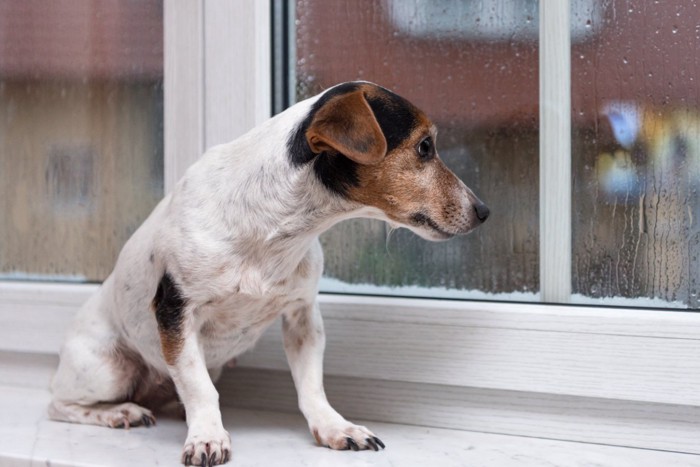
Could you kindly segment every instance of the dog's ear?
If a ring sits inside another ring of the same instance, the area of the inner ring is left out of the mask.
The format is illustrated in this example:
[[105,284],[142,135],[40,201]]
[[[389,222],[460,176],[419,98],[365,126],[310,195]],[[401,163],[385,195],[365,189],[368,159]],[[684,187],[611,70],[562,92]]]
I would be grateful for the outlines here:
[[373,112],[361,91],[356,91],[331,99],[318,110],[306,132],[306,137],[309,145],[313,152],[317,154],[330,149],[337,151],[355,162],[365,165],[372,165],[381,161],[387,153],[387,142]]

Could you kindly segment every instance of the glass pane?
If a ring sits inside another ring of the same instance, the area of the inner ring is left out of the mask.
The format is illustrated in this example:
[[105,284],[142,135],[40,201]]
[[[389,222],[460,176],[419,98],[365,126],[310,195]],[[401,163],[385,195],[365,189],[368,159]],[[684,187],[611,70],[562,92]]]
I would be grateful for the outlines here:
[[501,0],[489,2],[446,0],[411,0],[357,1],[297,0],[296,5],[296,99],[303,99],[342,81],[368,80],[393,90],[423,109],[439,128],[438,151],[444,161],[491,209],[491,218],[471,235],[444,243],[430,243],[403,229],[391,233],[388,226],[376,221],[360,220],[343,222],[322,237],[326,259],[322,290],[403,295],[536,300],[539,288],[538,233],[538,6],[536,1]]
[[163,195],[163,25],[162,0],[124,1],[83,0],[79,1],[3,0],[0,4],[0,220],[0,278],[99,281],[108,275],[123,244]]
[[572,14],[572,26],[586,31],[581,40],[572,47],[572,104],[574,193],[573,244],[573,287],[576,301],[591,302],[601,299],[608,304],[698,308],[698,286],[700,279],[700,203],[697,190],[700,186],[700,95],[697,91],[700,78],[700,56],[697,51],[700,37],[700,9],[697,1],[670,0],[661,2],[609,0]]

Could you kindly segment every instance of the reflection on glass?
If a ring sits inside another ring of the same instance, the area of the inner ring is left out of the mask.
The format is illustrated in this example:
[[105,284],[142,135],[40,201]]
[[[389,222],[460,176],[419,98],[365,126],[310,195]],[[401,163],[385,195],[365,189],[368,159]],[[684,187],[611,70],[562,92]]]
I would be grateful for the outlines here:
[[47,2],[36,0],[7,0],[0,3],[0,219],[0,279],[101,280],[108,274],[122,245],[163,195],[162,98],[163,29],[162,18],[162,1],[121,2],[92,0]]
[[538,94],[537,3],[509,0],[474,2],[406,0],[354,1],[297,0],[296,73],[298,100],[315,94],[339,82],[359,79],[375,82],[397,92],[424,110],[439,127],[438,150],[443,159],[492,209],[490,220],[470,236],[439,244],[429,243],[403,229],[392,233],[384,223],[362,220],[344,222],[322,237],[326,259],[326,276],[321,287],[328,291],[479,298],[493,293],[504,299],[536,300],[538,289]]
[[572,106],[574,191],[573,246],[573,286],[576,301],[590,302],[605,297],[605,303],[698,308],[698,283],[700,279],[700,202],[697,191],[700,186],[700,95],[697,91],[700,68],[697,51],[700,38],[700,10],[696,1],[675,1],[654,2],[611,0],[596,5],[597,11],[590,10],[572,14],[572,27],[589,27],[585,40],[572,46]]

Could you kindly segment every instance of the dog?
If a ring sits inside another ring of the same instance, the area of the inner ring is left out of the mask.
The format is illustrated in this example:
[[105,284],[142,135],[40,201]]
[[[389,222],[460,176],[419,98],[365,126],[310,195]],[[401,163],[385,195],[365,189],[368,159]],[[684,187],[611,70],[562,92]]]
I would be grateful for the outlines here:
[[231,438],[223,425],[215,383],[226,363],[252,347],[267,327],[281,316],[285,349],[297,392],[299,406],[318,445],[340,450],[384,449],[385,444],[368,429],[345,420],[327,401],[322,382],[322,364],[325,339],[321,314],[316,299],[324,260],[318,236],[338,221],[358,217],[381,219],[396,227],[406,227],[427,240],[438,241],[468,233],[487,219],[490,210],[442,163],[435,148],[436,128],[422,111],[397,94],[369,82],[347,82],[294,105],[234,141],[211,148],[197,161],[124,245],[113,271],[95,294],[79,310],[60,353],[60,363],[51,384],[52,398],[48,416],[54,420],[125,428],[156,423],[152,413],[179,399],[184,407],[188,430],[181,461],[186,465],[218,465],[231,458]]

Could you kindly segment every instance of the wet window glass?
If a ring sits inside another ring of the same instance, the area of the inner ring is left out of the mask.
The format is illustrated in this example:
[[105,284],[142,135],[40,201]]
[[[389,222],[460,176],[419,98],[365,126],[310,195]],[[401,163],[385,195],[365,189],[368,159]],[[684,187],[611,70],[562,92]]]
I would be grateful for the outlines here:
[[696,1],[634,1],[608,0],[571,14],[572,27],[584,31],[581,41],[572,44],[572,161],[574,186],[573,199],[573,289],[575,302],[699,308],[698,287],[700,280],[700,113],[700,95],[697,91],[700,77],[700,8]]
[[294,59],[295,99],[310,97],[339,82],[364,79],[393,90],[421,108],[439,128],[437,147],[442,160],[490,207],[492,214],[486,223],[467,236],[440,243],[429,243],[403,228],[392,232],[388,225],[378,221],[358,220],[342,222],[322,237],[326,261],[321,290],[415,296],[537,300],[539,287],[538,232],[538,3],[533,1],[498,0],[493,2],[408,0],[354,1],[298,0],[293,11],[295,36],[290,52]]
[[108,275],[123,244],[163,196],[163,1],[145,0],[134,2],[88,0],[76,1],[5,0],[0,3],[0,220],[0,279],[100,281]]

